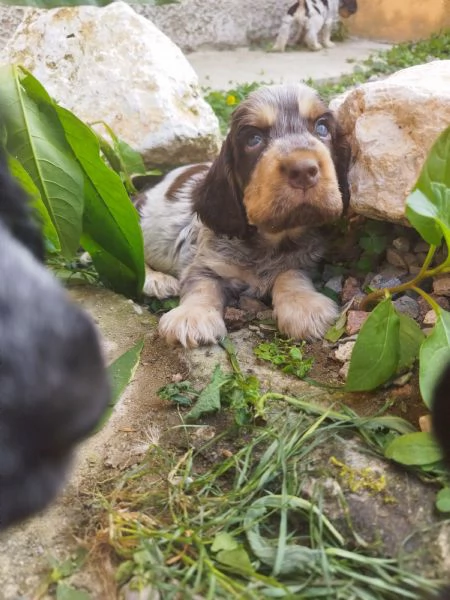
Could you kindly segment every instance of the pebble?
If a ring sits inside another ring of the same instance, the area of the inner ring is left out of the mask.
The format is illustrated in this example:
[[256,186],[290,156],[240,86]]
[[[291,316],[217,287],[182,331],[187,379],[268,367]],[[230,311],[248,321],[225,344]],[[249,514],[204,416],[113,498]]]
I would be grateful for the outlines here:
[[345,281],[343,285],[342,294],[341,299],[344,304],[348,302],[354,298],[360,296],[364,296],[362,291],[358,280],[354,277],[350,276]]
[[425,315],[423,321],[423,325],[429,326],[433,326],[436,324],[437,318],[436,314],[434,310],[429,310]]
[[420,309],[417,300],[405,295],[398,299],[393,302],[394,305],[399,312],[408,316],[414,319],[418,318],[420,313]]
[[350,365],[350,362],[346,362],[341,368],[339,371],[339,376],[343,378],[343,379],[347,379],[348,374]]
[[450,295],[450,274],[445,274],[437,277],[433,281],[433,292],[438,295],[449,297]]
[[336,275],[328,280],[325,284],[325,287],[333,291],[337,294],[341,294],[343,287],[343,275]]
[[394,248],[388,248],[386,252],[386,259],[388,263],[394,266],[399,267],[405,267],[406,263],[404,256],[404,253]]
[[430,433],[432,430],[431,416],[429,415],[422,415],[419,419],[419,427],[422,432]]
[[363,311],[353,310],[349,310],[347,316],[347,321],[345,331],[347,335],[353,335],[359,332],[362,326],[367,319],[370,313]]
[[397,277],[390,274],[386,274],[385,272],[381,272],[373,277],[370,281],[369,286],[375,289],[392,288],[397,286],[401,284],[401,280]]
[[224,320],[229,330],[234,331],[240,329],[246,325],[246,324],[252,317],[244,310],[232,307],[227,307],[224,314]]
[[419,253],[428,253],[429,248],[429,244],[424,241],[420,241],[415,244],[413,249],[416,254]]
[[403,253],[409,252],[410,248],[410,244],[409,239],[403,236],[399,237],[394,239],[392,242],[393,247],[397,250]]
[[340,345],[335,351],[334,354],[335,358],[340,362],[346,362],[350,360],[352,352],[356,342],[351,341]]

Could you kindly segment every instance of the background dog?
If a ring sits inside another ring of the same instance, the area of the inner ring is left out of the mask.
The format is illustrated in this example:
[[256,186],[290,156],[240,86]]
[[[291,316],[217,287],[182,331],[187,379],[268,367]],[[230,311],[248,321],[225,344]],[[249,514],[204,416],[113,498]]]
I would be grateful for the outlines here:
[[315,51],[324,48],[331,48],[335,44],[330,40],[333,27],[340,17],[347,18],[357,12],[357,0],[299,0],[290,7],[283,19],[273,50],[284,52],[292,31],[293,27],[297,26],[297,32],[294,44],[303,41],[308,48]]
[[224,307],[230,298],[242,294],[263,298],[271,294],[279,330],[290,337],[298,339],[320,337],[337,315],[337,308],[331,300],[314,290],[306,271],[321,257],[323,245],[317,234],[317,227],[339,218],[349,198],[347,176],[350,154],[342,132],[332,113],[311,88],[300,84],[288,86],[272,86],[261,88],[250,95],[233,113],[230,131],[214,164],[190,165],[173,171],[160,183],[136,199],[140,211],[146,261],[148,265],[144,293],[161,298],[180,293],[181,305],[160,318],[160,332],[169,343],[178,342],[186,346],[214,343],[227,333],[223,318]]
[[43,244],[39,230],[33,222],[24,193],[8,172],[4,156],[0,152],[0,529],[42,509],[53,499],[65,478],[74,445],[89,433],[97,422],[109,400],[109,386],[95,329],[89,318],[69,301],[64,291],[43,265]]

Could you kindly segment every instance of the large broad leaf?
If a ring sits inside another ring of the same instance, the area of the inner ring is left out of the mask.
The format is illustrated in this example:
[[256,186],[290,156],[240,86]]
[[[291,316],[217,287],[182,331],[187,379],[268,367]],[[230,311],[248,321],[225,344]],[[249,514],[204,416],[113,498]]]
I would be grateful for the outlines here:
[[374,389],[386,381],[396,373],[400,357],[399,340],[400,321],[390,298],[385,298],[372,312],[363,325],[359,334],[352,353],[347,381],[345,387],[346,391],[366,391]]
[[396,438],[389,444],[385,450],[385,456],[401,464],[418,466],[427,465],[440,461],[443,457],[442,452],[436,441],[430,433],[422,432],[416,432],[403,435]]
[[84,172],[85,178],[85,208],[84,212],[82,245],[91,255],[97,270],[104,283],[115,290],[128,296],[139,296],[142,290],[145,275],[143,241],[137,213],[130,200],[119,176],[104,164],[101,158],[98,140],[93,132],[68,110],[58,106],[57,111],[69,143]]
[[398,313],[399,321],[399,359],[397,369],[399,371],[410,368],[418,357],[421,345],[425,338],[424,334],[416,322],[410,317],[402,313]]
[[220,365],[216,365],[211,381],[200,394],[193,408],[186,416],[186,421],[196,421],[203,416],[221,409],[220,391],[223,385],[229,381],[230,376],[221,370]]
[[449,208],[450,198],[450,127],[448,127],[439,137],[433,146],[423,167],[414,189],[412,193],[407,200],[406,209],[406,215],[411,223],[427,242],[434,245],[439,244],[443,234],[449,245],[450,239],[450,212]]
[[16,157],[30,176],[38,190],[58,237],[62,253],[70,258],[78,249],[82,226],[83,202],[83,174],[67,142],[52,99],[38,81],[22,67],[14,66],[2,66],[0,70],[0,110],[6,123],[7,135],[7,148],[10,154]]
[[47,248],[54,252],[61,251],[58,235],[52,222],[38,190],[30,176],[17,159],[8,154],[8,164],[11,174],[18,180],[28,196],[34,209],[37,211],[44,236],[47,243]]
[[419,385],[422,397],[428,408],[430,408],[433,400],[434,389],[438,380],[442,373],[445,366],[450,363],[450,314],[442,309],[438,315],[437,322],[431,333],[422,344],[420,351]]

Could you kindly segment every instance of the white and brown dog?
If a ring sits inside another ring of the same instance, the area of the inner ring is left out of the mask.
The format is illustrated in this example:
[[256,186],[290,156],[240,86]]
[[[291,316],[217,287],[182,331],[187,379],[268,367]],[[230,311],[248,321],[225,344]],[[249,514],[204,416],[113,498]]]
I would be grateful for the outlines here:
[[135,199],[141,215],[147,270],[144,294],[161,298],[181,294],[180,305],[163,316],[159,327],[161,335],[170,343],[178,342],[187,347],[214,343],[227,333],[222,314],[230,297],[242,294],[260,298],[271,295],[279,330],[291,338],[300,339],[321,337],[336,316],[337,308],[331,300],[315,290],[306,272],[321,256],[323,246],[316,228],[338,218],[348,200],[347,172],[350,156],[344,137],[332,113],[311,88],[299,84],[288,86],[268,86],[253,92],[233,113],[230,131],[214,164],[199,164],[178,168],[167,175],[163,181]]
[[302,42],[311,50],[315,51],[324,48],[331,48],[335,44],[330,40],[333,27],[340,17],[347,18],[357,12],[357,0],[299,0],[289,8],[283,18],[278,35],[273,47],[275,51],[284,52],[292,32],[293,27],[297,25],[297,30],[294,43]]

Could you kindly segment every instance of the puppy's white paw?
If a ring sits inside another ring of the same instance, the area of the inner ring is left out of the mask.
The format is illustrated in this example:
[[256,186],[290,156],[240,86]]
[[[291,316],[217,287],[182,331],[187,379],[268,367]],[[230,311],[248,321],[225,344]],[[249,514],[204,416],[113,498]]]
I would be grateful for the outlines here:
[[286,298],[274,308],[274,312],[280,332],[291,338],[299,340],[308,339],[321,338],[334,321],[337,319],[339,313],[337,305],[329,298],[318,292],[312,291],[310,293],[299,296],[292,294],[290,298]]
[[195,307],[182,304],[163,315],[159,324],[159,331],[161,336],[164,337],[169,344],[174,344],[179,343],[185,347],[196,347],[200,345],[215,344],[220,338],[225,336],[227,332],[224,321],[220,312],[213,308]]
[[152,270],[147,267],[145,281],[143,288],[144,295],[161,299],[179,295],[180,291],[180,287],[179,280],[172,276],[167,274]]
[[325,40],[321,43],[323,43],[323,47],[327,48],[331,48],[335,47],[335,43],[329,40]]
[[308,46],[309,50],[314,51],[318,51],[322,49],[323,47],[320,43],[316,42],[317,43],[312,43],[308,44]]

